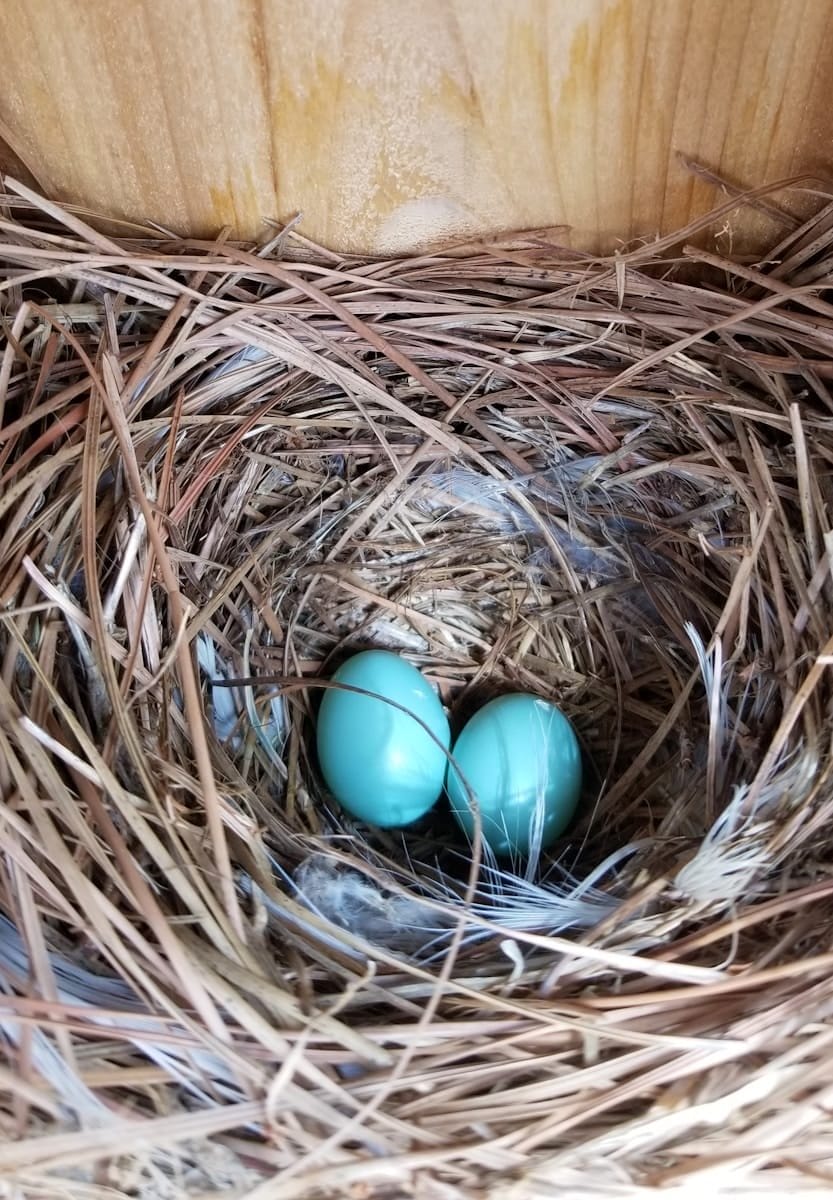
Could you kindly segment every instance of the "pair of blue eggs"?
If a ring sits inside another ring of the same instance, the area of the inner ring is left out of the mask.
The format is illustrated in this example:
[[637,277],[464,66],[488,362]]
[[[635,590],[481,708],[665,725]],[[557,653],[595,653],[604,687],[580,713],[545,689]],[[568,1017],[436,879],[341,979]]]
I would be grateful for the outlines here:
[[347,813],[378,828],[406,827],[426,815],[446,789],[453,815],[470,840],[475,838],[476,820],[471,802],[472,793],[479,810],[483,838],[496,856],[527,855],[532,847],[546,848],[561,835],[575,814],[581,791],[581,752],[571,724],[556,706],[529,694],[504,695],[488,703],[469,720],[454,743],[452,765],[448,756],[451,738],[447,717],[435,691],[415,668],[394,653],[374,649],[352,656],[334,673],[333,682],[342,686],[325,690],[318,717],[317,746],[320,768],[330,790]]

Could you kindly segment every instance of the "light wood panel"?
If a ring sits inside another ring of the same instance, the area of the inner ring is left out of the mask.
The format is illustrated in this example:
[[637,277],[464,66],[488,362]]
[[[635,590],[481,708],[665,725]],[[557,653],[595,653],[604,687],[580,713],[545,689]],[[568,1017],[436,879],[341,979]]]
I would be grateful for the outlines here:
[[[573,245],[608,250],[620,239],[672,230],[711,205],[715,191],[679,165],[676,152],[701,161],[731,180],[753,185],[808,169],[827,171],[833,161],[833,0],[129,0],[0,0],[0,134],[50,195],[123,217],[151,219],[179,232],[210,234],[227,223],[243,236],[258,234],[264,217],[286,219],[300,210],[306,234],[335,248],[397,253],[465,235],[552,224],[570,225]],[[744,217],[734,236],[762,232]]]

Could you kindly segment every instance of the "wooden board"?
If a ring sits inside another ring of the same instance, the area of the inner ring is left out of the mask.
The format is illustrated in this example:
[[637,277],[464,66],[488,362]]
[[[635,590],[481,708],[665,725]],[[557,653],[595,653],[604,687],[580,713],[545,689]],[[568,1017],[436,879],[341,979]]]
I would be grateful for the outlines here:
[[[833,148],[833,0],[419,0],[0,0],[0,135],[49,195],[120,217],[152,220],[180,233],[213,234],[226,224],[243,237],[259,234],[265,217],[284,220],[301,211],[307,236],[340,249],[394,254],[465,236],[542,225],[569,225],[574,246],[608,251],[621,239],[670,231],[711,206],[715,189],[679,165],[678,152],[746,186],[809,170],[829,170]],[[760,237],[761,227],[743,216],[725,238]]]

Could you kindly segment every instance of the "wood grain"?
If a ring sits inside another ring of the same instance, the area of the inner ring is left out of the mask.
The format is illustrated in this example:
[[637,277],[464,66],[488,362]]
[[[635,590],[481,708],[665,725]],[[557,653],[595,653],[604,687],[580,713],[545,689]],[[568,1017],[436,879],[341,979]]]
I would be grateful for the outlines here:
[[[241,236],[257,236],[266,217],[284,220],[301,211],[306,235],[338,249],[396,253],[469,235],[544,225],[567,225],[574,246],[607,251],[622,239],[670,231],[711,206],[715,189],[679,164],[678,152],[743,185],[756,185],[805,170],[828,172],[833,158],[833,0],[420,0],[130,0],[4,0],[0,6],[0,136],[50,195],[119,217],[153,220],[177,232],[207,235],[228,224]],[[763,237],[762,220],[746,213],[725,230],[726,239]]]

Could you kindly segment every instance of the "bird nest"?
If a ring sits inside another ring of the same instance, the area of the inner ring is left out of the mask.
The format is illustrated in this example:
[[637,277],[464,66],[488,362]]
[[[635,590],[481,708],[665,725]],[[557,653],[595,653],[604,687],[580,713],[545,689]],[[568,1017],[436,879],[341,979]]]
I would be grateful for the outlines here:
[[[671,240],[602,261],[561,250],[544,233],[397,261],[340,258],[278,227],[259,245],[185,241],[131,226],[111,237],[10,181],[0,248],[0,309],[6,340],[0,363],[0,824],[0,1026],[9,1063],[2,1076],[0,1174],[20,1197],[249,1196],[257,1200],[608,1196],[828,1191],[833,1170],[830,1078],[831,774],[833,307],[825,297],[833,259],[828,211],[804,225],[779,209],[785,235],[763,264],[733,263]],[[491,696],[521,690],[555,701],[573,721],[589,768],[579,818],[554,848],[523,861],[496,861],[464,839],[442,803],[414,829],[377,831],[350,820],[326,792],[314,758],[314,722],[321,686],[346,655],[372,646],[399,652],[437,687],[455,728]]]

